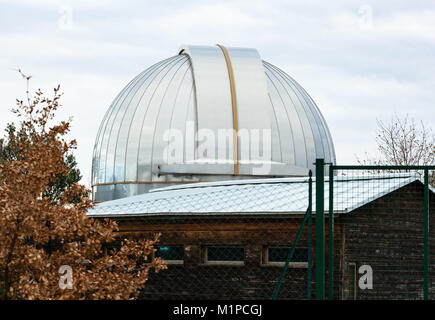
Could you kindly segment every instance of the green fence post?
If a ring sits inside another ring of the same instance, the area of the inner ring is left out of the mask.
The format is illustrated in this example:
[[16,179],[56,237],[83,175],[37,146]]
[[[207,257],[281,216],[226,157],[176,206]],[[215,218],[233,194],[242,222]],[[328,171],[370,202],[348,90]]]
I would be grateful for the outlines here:
[[324,300],[325,296],[325,246],[324,235],[325,231],[324,210],[324,159],[316,159],[316,203],[315,228],[316,236],[315,240],[316,244],[315,257],[316,291],[316,300]]
[[424,171],[424,299],[428,301],[429,277],[429,173],[427,168]]
[[312,172],[310,169],[309,174],[309,198],[308,215],[309,213],[308,220],[308,232],[307,236],[308,240],[308,264],[307,285],[307,297],[309,300],[312,299]]
[[329,169],[329,197],[328,220],[328,226],[329,224],[328,235],[329,244],[328,251],[328,299],[333,300],[333,284],[334,256],[334,217],[333,194],[333,184],[334,180],[333,177],[333,171],[334,169],[333,164],[330,164]]
[[295,239],[293,243],[290,251],[287,257],[283,270],[279,279],[276,287],[273,293],[272,300],[276,300],[281,286],[283,282],[285,275],[295,251],[299,240],[302,234],[306,221],[307,221],[310,214],[309,208],[307,208],[307,209],[300,227],[298,231]]

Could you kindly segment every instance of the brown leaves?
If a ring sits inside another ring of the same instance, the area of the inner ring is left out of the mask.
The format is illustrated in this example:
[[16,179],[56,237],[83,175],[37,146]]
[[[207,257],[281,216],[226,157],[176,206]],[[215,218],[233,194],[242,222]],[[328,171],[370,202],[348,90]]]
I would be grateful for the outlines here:
[[[127,239],[117,240],[120,245],[117,250],[105,250],[107,245],[116,241],[118,226],[114,221],[106,219],[99,221],[86,218],[86,212],[94,204],[88,197],[76,205],[72,201],[75,194],[90,193],[85,187],[76,183],[71,186],[56,203],[43,195],[49,184],[59,174],[65,174],[68,170],[63,159],[70,150],[76,146],[76,140],[69,141],[64,137],[70,131],[70,121],[52,123],[61,97],[59,85],[54,91],[54,98],[46,98],[39,89],[27,104],[17,99],[17,107],[14,111],[22,120],[19,132],[27,134],[28,139],[20,139],[19,134],[10,136],[18,147],[19,153],[15,160],[1,162],[0,169],[0,297],[11,299],[128,299],[136,297],[146,280],[151,269],[158,271],[166,268],[162,259],[156,259],[151,263],[142,263],[140,258],[149,257],[154,251],[154,245],[158,240],[159,234],[152,239],[136,241]],[[73,289],[63,289],[59,288],[59,268],[63,265],[69,265],[73,271]]]

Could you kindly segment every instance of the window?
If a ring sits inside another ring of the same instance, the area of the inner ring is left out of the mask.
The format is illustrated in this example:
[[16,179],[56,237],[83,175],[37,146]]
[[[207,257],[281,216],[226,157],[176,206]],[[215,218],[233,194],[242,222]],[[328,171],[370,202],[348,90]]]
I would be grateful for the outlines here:
[[236,247],[220,246],[218,247],[205,247],[203,251],[203,257],[204,263],[209,264],[221,264],[240,265],[244,264],[244,247]]
[[[265,247],[263,251],[263,263],[267,265],[272,265],[283,266],[287,259],[289,252],[290,254],[291,247]],[[303,268],[308,267],[308,248],[296,248],[291,260],[289,264],[290,267]]]
[[159,246],[156,251],[154,255],[155,257],[159,257],[163,259],[166,263],[171,264],[183,264],[184,262],[184,247],[182,246]]

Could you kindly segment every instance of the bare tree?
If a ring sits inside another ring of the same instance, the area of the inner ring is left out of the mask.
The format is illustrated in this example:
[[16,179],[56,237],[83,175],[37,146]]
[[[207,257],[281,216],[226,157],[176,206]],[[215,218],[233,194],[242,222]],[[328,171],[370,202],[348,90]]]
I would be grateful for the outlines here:
[[[372,157],[366,152],[365,159],[357,158],[358,163],[364,165],[435,165],[435,137],[431,128],[426,127],[422,121],[416,123],[416,121],[407,115],[401,119],[396,113],[387,124],[380,120],[377,121],[378,127],[376,134],[377,148],[379,152],[378,157]],[[430,178],[432,186],[434,185],[435,179],[434,171]]]

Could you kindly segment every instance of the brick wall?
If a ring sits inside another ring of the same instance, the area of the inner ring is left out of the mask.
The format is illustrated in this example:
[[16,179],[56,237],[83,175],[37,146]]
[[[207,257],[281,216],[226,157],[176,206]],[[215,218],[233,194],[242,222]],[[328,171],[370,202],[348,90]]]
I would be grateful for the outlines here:
[[[342,231],[343,236],[335,238],[335,296],[344,299],[356,297],[358,299],[423,299],[423,212],[423,185],[417,181],[402,188],[390,193],[355,210],[349,214],[342,214],[337,218],[335,226]],[[358,270],[361,265],[371,265],[373,272],[373,289],[360,290],[358,284],[360,276]],[[435,201],[432,193],[430,204],[430,244],[435,244],[435,219],[434,215]],[[430,275],[432,282],[435,275],[432,271]]]
[[[269,299],[272,295],[283,267],[262,265],[262,252],[264,246],[273,245],[291,246],[302,220],[302,216],[274,216],[266,214],[243,218],[235,216],[229,217],[183,217],[175,215],[171,218],[159,219],[129,219],[120,221],[120,231],[132,237],[149,237],[156,232],[161,232],[160,245],[183,245],[185,250],[184,265],[169,265],[168,269],[156,274],[152,272],[140,295],[140,299]],[[334,298],[346,299],[353,298],[355,293],[357,299],[422,299],[423,290],[423,187],[421,183],[415,182],[376,200],[347,214],[336,216],[335,226],[334,267]],[[245,262],[244,266],[224,265],[204,265],[202,257],[202,248],[209,245],[222,245],[243,246],[245,250]],[[307,268],[289,268],[279,294],[280,299],[307,299]],[[372,265],[374,276],[374,290],[354,290],[358,285],[358,267],[364,264]],[[430,239],[432,256],[435,257],[435,220],[434,214],[435,200],[431,193],[431,218]],[[307,226],[305,228],[298,247],[307,247]],[[431,262],[431,283],[435,284],[435,258]],[[313,220],[313,263],[315,254],[314,250],[315,222]],[[431,297],[435,299],[435,292],[431,289]],[[326,250],[328,236],[326,231]],[[315,271],[313,267],[313,281]],[[326,272],[326,286],[328,277]],[[314,280],[312,286],[314,293]]]
[[[265,265],[262,260],[263,248],[269,245],[291,246],[302,220],[302,216],[284,217],[262,217],[244,218],[229,217],[221,218],[182,218],[154,220],[132,220],[122,222],[120,226],[123,233],[138,237],[149,237],[154,232],[161,232],[160,245],[184,245],[184,265],[168,265],[168,269],[156,274],[152,273],[140,296],[143,299],[270,299],[272,295],[282,270],[282,266],[275,266]],[[201,252],[205,246],[242,246],[245,250],[244,265],[205,265]],[[298,268],[290,267],[280,291],[280,298],[307,299],[307,267]],[[300,247],[307,247],[307,226],[300,240]]]

